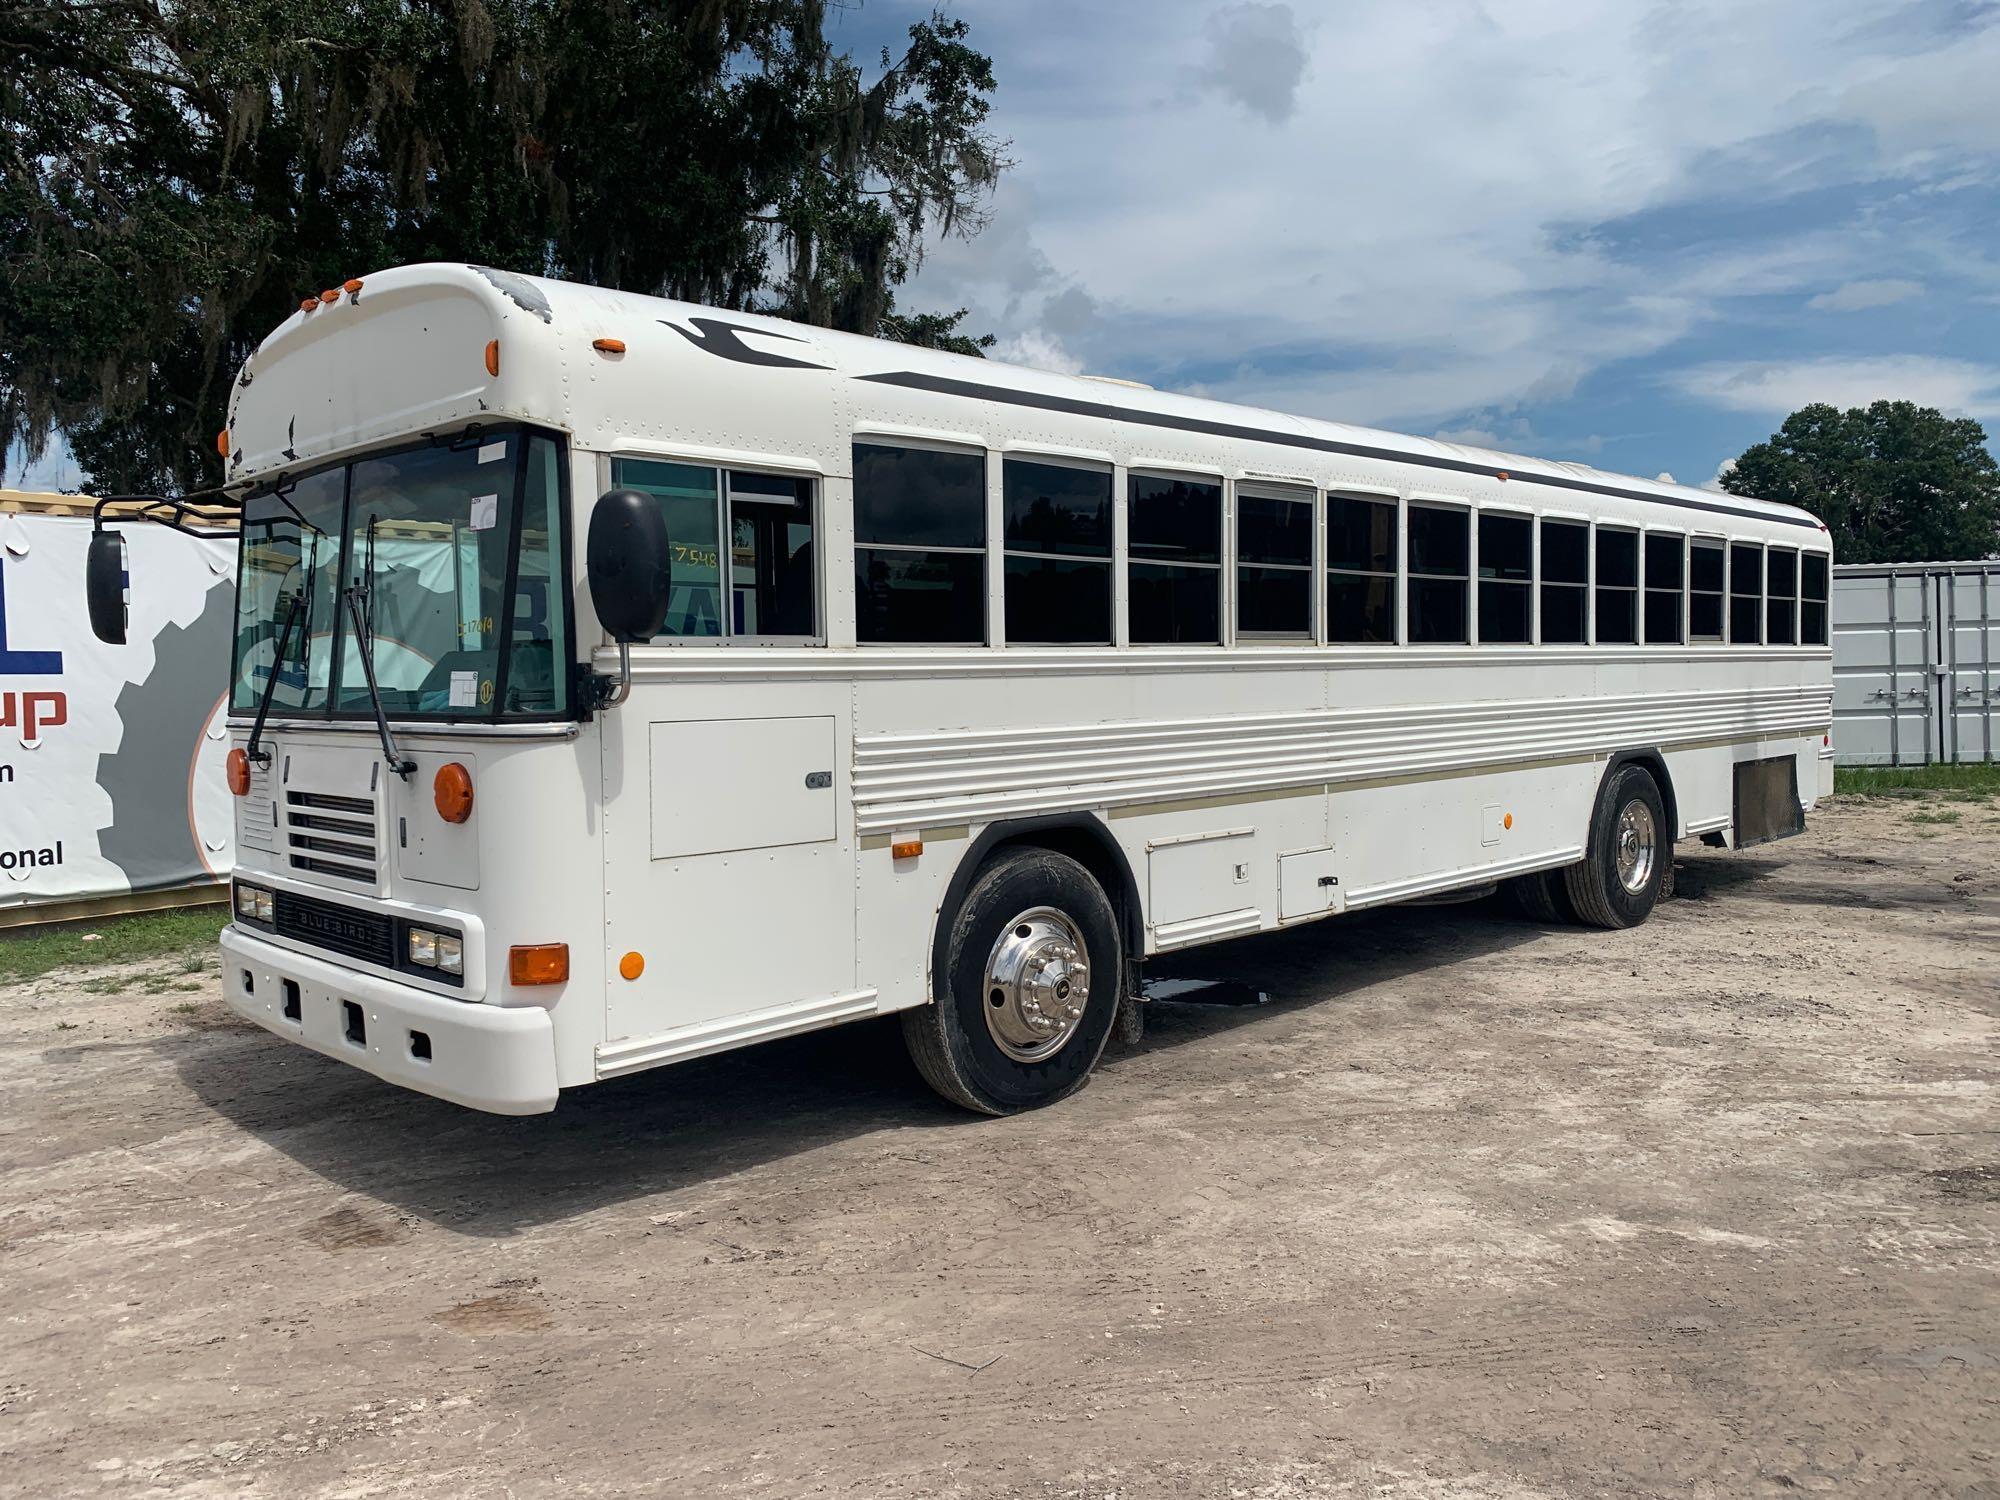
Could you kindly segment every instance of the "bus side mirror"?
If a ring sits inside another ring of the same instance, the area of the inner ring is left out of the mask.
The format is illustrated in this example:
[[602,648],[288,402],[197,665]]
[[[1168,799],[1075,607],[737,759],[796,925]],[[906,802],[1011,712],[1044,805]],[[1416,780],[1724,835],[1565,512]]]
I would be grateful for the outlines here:
[[86,598],[88,615],[93,632],[99,640],[109,644],[125,645],[127,637],[126,572],[126,548],[123,536],[113,529],[94,529],[89,540],[86,565]]
[[648,641],[662,631],[669,606],[671,569],[668,532],[660,505],[652,496],[625,488],[604,493],[595,504],[589,524],[586,547],[587,577],[596,612],[605,629],[622,645]]

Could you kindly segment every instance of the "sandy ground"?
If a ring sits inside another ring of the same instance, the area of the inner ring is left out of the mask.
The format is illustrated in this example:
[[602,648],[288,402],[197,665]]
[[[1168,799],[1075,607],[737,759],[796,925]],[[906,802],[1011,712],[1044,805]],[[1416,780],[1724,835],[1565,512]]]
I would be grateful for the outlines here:
[[548,1118],[492,1119],[402,1093],[229,1021],[205,977],[146,971],[94,991],[54,976],[0,993],[0,1491],[8,1495],[401,1496],[406,1495],[1468,1497],[1793,1494],[2000,1495],[1999,806],[1847,801],[1820,812],[1807,837],[1742,855],[1682,846],[1679,898],[1629,934],[1541,928],[1479,907],[1398,910],[1208,949],[1156,968],[1198,999],[1153,1004],[1145,1044],[1113,1054],[1077,1100],[1023,1119],[978,1122],[931,1100],[884,1026],[853,1028],[583,1090]]

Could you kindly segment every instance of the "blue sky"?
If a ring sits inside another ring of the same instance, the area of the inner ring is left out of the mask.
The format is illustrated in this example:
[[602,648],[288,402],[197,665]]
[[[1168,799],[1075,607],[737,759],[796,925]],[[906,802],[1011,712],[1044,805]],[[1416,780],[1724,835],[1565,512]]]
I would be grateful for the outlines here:
[[[904,302],[914,308],[969,306],[1007,358],[1321,416],[1701,483],[1800,404],[1907,397],[2000,426],[2000,4],[1934,0],[1733,0],[1676,4],[1446,0],[1329,4],[1177,0],[958,0],[998,75],[993,124],[1014,159],[978,238],[934,246]],[[837,19],[837,39],[870,55],[929,7],[872,0]]]
[[[1388,0],[1336,4],[1255,0],[954,0],[999,77],[992,123],[1013,157],[981,235],[934,246],[902,303],[912,309],[972,308],[971,326],[1000,336],[1000,356],[1297,412],[1698,483],[1802,403],[1904,397],[1976,417],[2000,434],[2000,4],[1990,0]],[[867,58],[900,39],[929,3],[869,0],[831,11],[836,42]],[[76,482],[59,450],[15,484]]]

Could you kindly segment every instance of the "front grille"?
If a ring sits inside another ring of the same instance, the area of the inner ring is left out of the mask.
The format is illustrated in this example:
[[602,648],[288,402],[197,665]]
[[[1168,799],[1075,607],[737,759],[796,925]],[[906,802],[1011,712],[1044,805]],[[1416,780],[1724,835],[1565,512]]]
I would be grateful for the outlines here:
[[289,862],[292,868],[369,884],[376,881],[377,867],[375,806],[371,798],[287,790],[286,817]]
[[394,968],[398,957],[394,919],[384,914],[357,909],[280,889],[274,895],[274,929],[280,935],[359,960]]

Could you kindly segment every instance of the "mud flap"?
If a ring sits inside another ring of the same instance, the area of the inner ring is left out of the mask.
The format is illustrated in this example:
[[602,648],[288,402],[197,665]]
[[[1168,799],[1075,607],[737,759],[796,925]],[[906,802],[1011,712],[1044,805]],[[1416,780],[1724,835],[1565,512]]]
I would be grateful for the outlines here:
[[1734,770],[1734,848],[1741,849],[1797,835],[1804,831],[1804,811],[1798,794],[1796,757],[1789,755],[1735,764]]

